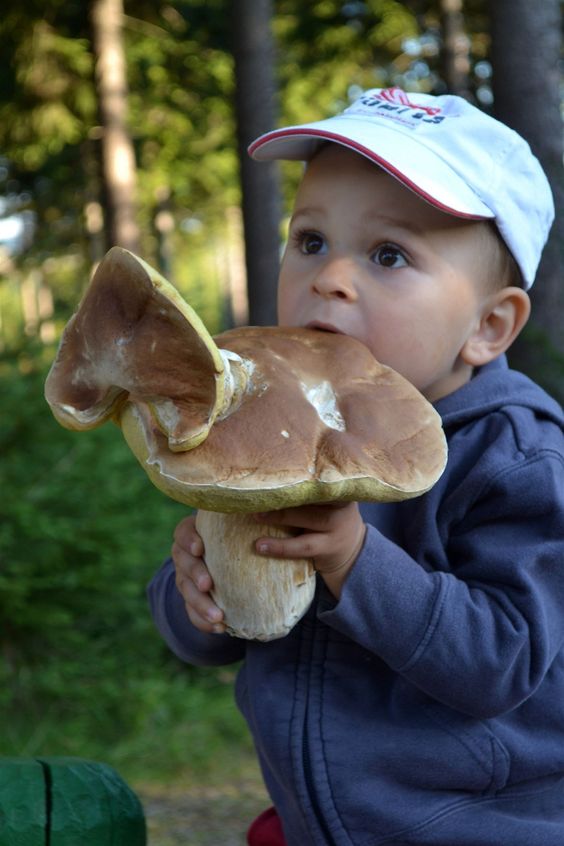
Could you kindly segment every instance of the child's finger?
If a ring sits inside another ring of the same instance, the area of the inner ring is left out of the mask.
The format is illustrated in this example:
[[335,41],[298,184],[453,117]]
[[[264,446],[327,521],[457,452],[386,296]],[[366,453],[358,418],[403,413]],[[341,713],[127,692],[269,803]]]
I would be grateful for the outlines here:
[[283,538],[276,538],[267,536],[259,538],[256,542],[255,547],[257,552],[261,555],[277,558],[296,559],[304,558],[306,559],[313,558],[322,553],[324,545],[324,536],[320,534],[311,533],[305,533],[293,537]]
[[254,515],[257,522],[271,525],[288,526],[316,531],[324,531],[335,519],[341,510],[350,506],[352,503],[337,503],[302,506],[261,513]]
[[204,546],[201,538],[195,528],[195,515],[189,515],[180,522],[177,526],[174,533],[174,543],[177,547],[182,549],[189,553],[195,557],[202,557],[204,553]]
[[175,561],[177,577],[176,582],[178,587],[179,581],[187,580],[192,581],[199,591],[205,593],[209,593],[213,587],[213,581],[209,572],[205,565],[201,559],[196,559],[191,556],[184,556],[180,555],[173,559]]
[[191,579],[181,580],[179,588],[185,603],[188,615],[193,623],[202,630],[209,631],[216,631],[217,625],[222,626],[224,616],[223,612],[213,601],[207,593],[202,593]]
[[187,614],[193,626],[203,633],[220,634],[225,632],[225,625],[222,621],[213,623],[196,612],[188,604],[186,607]]

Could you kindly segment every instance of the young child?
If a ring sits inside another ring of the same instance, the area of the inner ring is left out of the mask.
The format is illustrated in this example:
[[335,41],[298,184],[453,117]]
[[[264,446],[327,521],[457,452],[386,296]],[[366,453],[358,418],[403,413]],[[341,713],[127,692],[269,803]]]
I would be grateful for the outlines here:
[[554,213],[546,178],[526,143],[517,134],[458,97],[370,90],[341,115],[317,123],[272,131],[249,148],[255,159],[292,158],[308,162],[297,196],[279,279],[279,323],[353,335],[371,349],[375,357],[407,377],[440,411],[449,445],[448,466],[435,488],[422,497],[397,504],[321,505],[268,513],[265,521],[301,530],[293,539],[257,538],[257,551],[280,557],[312,557],[319,577],[315,600],[305,617],[285,638],[266,643],[240,640],[223,634],[222,613],[212,601],[203,547],[190,516],[178,525],[171,558],[153,579],[149,593],[154,620],[170,648],[184,661],[198,665],[218,665],[243,660],[236,684],[236,700],[252,732],[267,787],[275,807],[252,825],[248,843],[296,846],[415,846],[562,846],[564,840],[564,420],[561,407],[525,376],[509,370],[504,354],[528,319],[530,288]]

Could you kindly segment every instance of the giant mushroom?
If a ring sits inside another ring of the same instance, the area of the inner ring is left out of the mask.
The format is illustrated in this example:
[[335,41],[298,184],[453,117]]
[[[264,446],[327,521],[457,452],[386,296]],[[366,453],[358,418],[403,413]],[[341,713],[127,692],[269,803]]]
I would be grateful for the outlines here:
[[361,342],[346,336],[307,329],[280,327],[242,327],[211,337],[199,317],[174,287],[138,256],[114,246],[99,265],[74,315],[66,326],[45,386],[45,396],[56,419],[67,428],[86,431],[111,419],[120,426],[127,443],[156,487],[177,501],[198,508],[197,527],[205,545],[205,560],[214,581],[214,600],[223,609],[228,633],[242,638],[268,640],[284,636],[308,609],[314,595],[315,575],[311,561],[272,561],[254,552],[254,539],[263,535],[283,533],[287,530],[258,524],[252,514],[303,504],[342,501],[396,501],[419,496],[435,484],[446,464],[446,443],[437,412],[407,380],[377,361]]

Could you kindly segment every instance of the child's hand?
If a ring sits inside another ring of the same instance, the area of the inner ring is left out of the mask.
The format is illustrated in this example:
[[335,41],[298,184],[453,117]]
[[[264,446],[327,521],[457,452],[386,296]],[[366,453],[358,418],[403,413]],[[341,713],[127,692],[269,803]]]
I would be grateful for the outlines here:
[[203,560],[204,548],[202,540],[195,528],[195,516],[189,516],[181,521],[175,529],[172,557],[176,572],[176,585],[184,600],[188,616],[193,625],[199,630],[206,633],[224,633],[223,613],[213,601],[210,595],[213,585],[212,578]]
[[321,575],[330,591],[338,598],[347,575],[354,564],[364,542],[366,527],[360,515],[357,503],[330,503],[332,504],[313,505],[291,508],[259,514],[255,518],[260,522],[275,525],[292,527],[300,531],[295,537],[283,538],[262,537],[257,540],[256,547],[258,553],[270,557],[291,559],[298,558],[312,558],[315,568]]

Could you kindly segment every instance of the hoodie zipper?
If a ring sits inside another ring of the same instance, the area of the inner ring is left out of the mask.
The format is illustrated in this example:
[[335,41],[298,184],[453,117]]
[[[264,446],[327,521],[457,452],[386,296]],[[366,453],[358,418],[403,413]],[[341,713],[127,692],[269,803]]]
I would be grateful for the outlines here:
[[311,764],[310,747],[310,735],[309,724],[311,711],[310,706],[310,696],[313,654],[318,623],[315,614],[312,618],[312,633],[309,646],[306,700],[303,723],[303,748],[302,758],[304,777],[311,806],[317,824],[325,839],[326,846],[337,846],[325,821],[317,795]]

